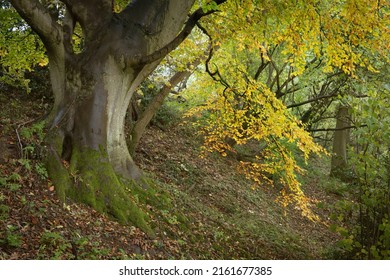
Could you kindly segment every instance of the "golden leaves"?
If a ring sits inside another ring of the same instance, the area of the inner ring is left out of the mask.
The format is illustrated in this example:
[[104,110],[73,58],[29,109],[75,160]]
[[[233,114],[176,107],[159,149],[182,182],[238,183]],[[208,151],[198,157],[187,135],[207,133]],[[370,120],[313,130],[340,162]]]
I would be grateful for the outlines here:
[[[305,198],[300,188],[300,184],[297,179],[296,174],[302,172],[296,161],[291,149],[295,146],[300,150],[305,159],[312,153],[320,153],[323,149],[315,144],[310,136],[287,110],[285,106],[266,85],[261,82],[251,79],[239,65],[234,65],[241,70],[241,74],[233,75],[228,68],[220,69],[234,87],[226,87],[215,84],[210,79],[208,89],[213,88],[214,97],[200,109],[198,108],[192,112],[199,114],[199,110],[207,111],[207,120],[202,127],[205,138],[204,147],[204,152],[217,152],[224,156],[230,153],[236,153],[236,147],[246,145],[255,141],[260,145],[265,145],[265,149],[261,150],[256,156],[255,162],[248,162],[242,161],[239,170],[258,185],[262,185],[266,182],[273,183],[272,176],[276,176],[279,183],[283,185],[283,196],[280,200],[283,204],[294,203],[299,204],[301,209],[305,209],[303,206]],[[304,215],[311,215],[306,208]],[[228,62],[232,62],[231,56]]]
[[[285,205],[293,202],[307,216],[311,215],[308,206],[308,202],[300,188],[299,182],[296,176],[302,171],[296,161],[298,155],[307,160],[310,155],[325,152],[320,146],[316,145],[310,135],[277,97],[271,81],[276,79],[275,74],[285,78],[298,77],[306,71],[310,61],[317,60],[322,72],[334,72],[337,68],[353,78],[360,66],[376,73],[374,59],[390,60],[389,2],[383,1],[349,0],[306,1],[302,0],[273,1],[269,0],[255,1],[229,1],[224,4],[222,11],[207,19],[206,25],[212,38],[219,43],[220,48],[215,52],[211,63],[213,70],[218,71],[221,84],[217,84],[209,77],[196,82],[201,83],[200,92],[210,91],[208,101],[200,108],[193,111],[200,117],[205,138],[205,151],[210,152],[216,151],[224,155],[236,152],[236,147],[254,141],[265,146],[256,156],[254,162],[241,162],[241,171],[258,184],[269,183],[276,179],[282,186],[280,202]],[[251,76],[251,65],[273,63],[278,60],[290,73],[279,71],[275,65],[274,73],[262,79]]]

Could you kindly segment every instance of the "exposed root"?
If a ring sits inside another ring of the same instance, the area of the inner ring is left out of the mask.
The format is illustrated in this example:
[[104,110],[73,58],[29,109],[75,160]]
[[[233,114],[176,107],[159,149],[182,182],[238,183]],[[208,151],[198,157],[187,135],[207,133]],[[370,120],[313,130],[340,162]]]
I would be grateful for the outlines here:
[[79,202],[89,205],[99,212],[109,214],[124,224],[131,224],[138,227],[151,237],[155,235],[148,223],[148,217],[132,199],[126,189],[131,189],[137,183],[133,181],[121,179],[115,172],[103,151],[98,151],[90,149],[78,149],[74,147],[71,158],[70,163],[65,165],[59,154],[61,154],[61,137],[57,137],[50,140],[51,144],[47,158],[47,169],[55,187],[59,198],[64,202],[67,197]]

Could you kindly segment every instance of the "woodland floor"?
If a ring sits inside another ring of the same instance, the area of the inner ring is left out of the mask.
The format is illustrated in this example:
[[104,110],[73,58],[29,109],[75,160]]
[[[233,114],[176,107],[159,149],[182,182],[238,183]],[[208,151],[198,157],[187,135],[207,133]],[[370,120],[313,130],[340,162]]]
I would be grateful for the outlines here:
[[[141,168],[158,183],[162,191],[169,194],[171,201],[169,209],[147,206],[151,208],[151,222],[157,234],[156,239],[151,239],[138,229],[131,226],[124,226],[86,206],[69,202],[63,206],[56,197],[55,190],[39,164],[42,157],[36,144],[40,141],[36,132],[29,139],[17,138],[23,128],[31,128],[48,110],[48,100],[21,93],[0,91],[0,259],[325,259],[334,257],[334,245],[340,238],[329,229],[329,212],[339,195],[322,186],[320,176],[325,176],[326,168],[320,160],[315,161],[322,170],[316,172],[308,172],[304,179],[304,189],[321,221],[313,222],[303,217],[298,209],[290,208],[284,209],[274,201],[277,195],[275,189],[263,188],[251,189],[252,183],[236,172],[238,161],[234,158],[214,155],[204,158],[199,157],[202,142],[190,125],[177,123],[162,127],[151,126],[144,137],[135,158]],[[21,159],[20,145],[24,148],[35,147],[30,156]]]

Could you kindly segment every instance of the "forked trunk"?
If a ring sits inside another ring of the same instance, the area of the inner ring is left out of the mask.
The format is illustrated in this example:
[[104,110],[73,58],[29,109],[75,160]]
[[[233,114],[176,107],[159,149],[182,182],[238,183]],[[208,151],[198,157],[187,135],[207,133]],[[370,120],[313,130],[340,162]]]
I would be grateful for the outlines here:
[[150,233],[149,229],[144,220],[144,215],[131,200],[124,186],[135,184],[146,186],[143,179],[142,174],[134,162],[127,148],[124,122],[127,110],[132,94],[143,78],[149,67],[135,69],[125,66],[112,55],[108,55],[104,57],[96,57],[85,66],[66,63],[66,74],[64,80],[64,99],[56,106],[52,116],[47,141],[49,147],[48,168],[60,198],[64,200],[68,197],[88,204],[101,212],[107,212],[124,222],[131,222]]

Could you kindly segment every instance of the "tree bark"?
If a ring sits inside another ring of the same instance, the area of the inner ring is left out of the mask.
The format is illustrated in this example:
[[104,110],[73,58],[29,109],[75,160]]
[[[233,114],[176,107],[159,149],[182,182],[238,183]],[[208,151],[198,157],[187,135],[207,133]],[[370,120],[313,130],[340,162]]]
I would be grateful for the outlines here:
[[350,127],[350,118],[349,108],[345,106],[340,106],[337,112],[336,128],[335,129],[333,141],[333,151],[331,163],[331,176],[337,177],[341,179],[345,178],[345,174],[347,166],[347,146],[349,139],[349,131],[348,127]]
[[163,103],[165,99],[174,88],[180,83],[186,80],[192,75],[193,71],[189,70],[190,68],[194,69],[199,66],[200,63],[206,59],[206,56],[202,56],[197,59],[193,62],[188,64],[186,70],[176,72],[169,80],[169,82],[163,86],[159,92],[154,96],[150,103],[139,116],[133,126],[131,130],[131,139],[129,145],[130,154],[133,155],[147,126]]

